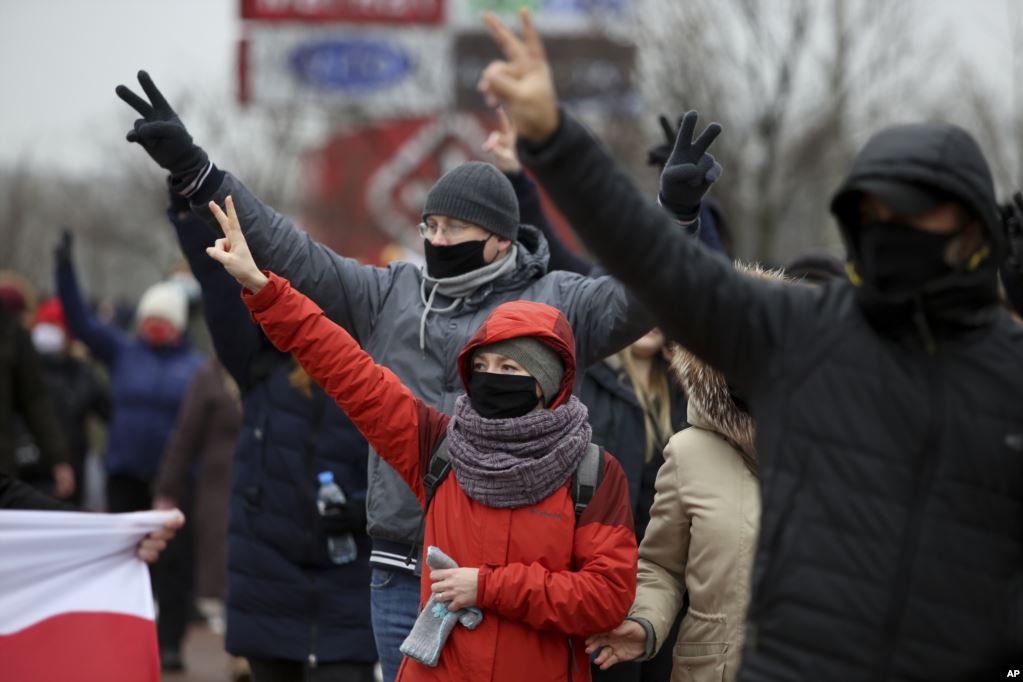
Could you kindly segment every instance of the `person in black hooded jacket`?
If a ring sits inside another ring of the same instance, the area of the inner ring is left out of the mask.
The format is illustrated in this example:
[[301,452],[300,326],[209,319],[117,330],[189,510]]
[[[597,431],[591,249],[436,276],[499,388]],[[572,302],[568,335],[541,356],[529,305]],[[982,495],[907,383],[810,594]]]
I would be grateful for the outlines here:
[[[479,87],[490,100],[501,101],[518,129],[522,158],[597,257],[653,311],[665,332],[724,374],[746,400],[757,423],[763,508],[739,680],[977,680],[1018,667],[1023,657],[1023,351],[1023,328],[998,301],[997,269],[1003,244],[991,174],[982,152],[967,131],[949,124],[917,124],[884,129],[867,142],[831,203],[848,250],[850,279],[815,287],[775,285],[746,279],[674,228],[671,220],[647,201],[596,141],[558,106],[542,46],[526,12],[522,40],[491,15],[486,22],[508,60],[487,67]],[[715,126],[695,141],[681,133],[676,143],[681,169],[699,185],[707,148],[721,127]]]

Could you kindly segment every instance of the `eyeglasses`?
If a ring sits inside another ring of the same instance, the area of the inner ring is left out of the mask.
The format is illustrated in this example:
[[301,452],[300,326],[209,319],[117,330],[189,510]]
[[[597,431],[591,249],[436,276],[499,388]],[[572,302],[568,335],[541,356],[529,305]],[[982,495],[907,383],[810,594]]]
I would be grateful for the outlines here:
[[435,238],[440,233],[444,234],[448,240],[454,240],[460,238],[466,231],[470,229],[470,226],[454,223],[444,226],[423,222],[418,225],[419,234],[424,238],[429,239]]

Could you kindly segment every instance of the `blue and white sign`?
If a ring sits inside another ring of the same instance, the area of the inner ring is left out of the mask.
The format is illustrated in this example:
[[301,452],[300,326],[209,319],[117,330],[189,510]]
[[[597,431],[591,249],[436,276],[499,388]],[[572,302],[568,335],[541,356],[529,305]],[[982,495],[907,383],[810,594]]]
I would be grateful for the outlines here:
[[444,29],[424,28],[379,28],[358,30],[350,27],[311,29],[307,26],[276,26],[269,28],[254,26],[247,30],[246,83],[249,99],[260,104],[294,103],[298,101],[329,106],[355,106],[369,115],[389,117],[430,114],[450,108],[454,92],[451,37]]
[[409,75],[413,68],[413,57],[405,47],[393,40],[379,39],[331,37],[298,47],[290,55],[290,64],[296,78],[312,88],[328,92],[369,93],[386,89],[396,84]]

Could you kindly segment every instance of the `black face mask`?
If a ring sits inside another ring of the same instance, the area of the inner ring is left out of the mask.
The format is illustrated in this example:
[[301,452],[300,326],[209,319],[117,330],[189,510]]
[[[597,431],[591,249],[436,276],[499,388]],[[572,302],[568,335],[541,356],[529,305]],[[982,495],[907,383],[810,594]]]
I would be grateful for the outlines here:
[[958,234],[938,234],[924,231],[901,223],[891,222],[873,222],[862,225],[859,231],[858,244],[863,271],[862,276],[880,293],[898,295],[913,294],[921,291],[927,284],[950,274],[954,269],[945,262],[945,254],[949,241]]
[[424,249],[428,276],[437,279],[444,279],[464,274],[483,267],[487,264],[484,259],[483,254],[488,239],[469,241],[449,246],[436,246],[424,239]]
[[536,395],[537,381],[531,376],[500,374],[474,371],[470,377],[469,388],[470,403],[477,413],[486,418],[497,419],[520,417],[532,411],[541,399]]
[[930,346],[936,338],[953,335],[989,324],[997,308],[998,292],[994,260],[989,256],[979,268],[970,269],[948,265],[945,261],[945,253],[948,243],[957,233],[943,235],[924,232],[903,224],[872,222],[860,227],[858,246],[864,286],[857,288],[858,303],[868,318],[878,330],[897,334],[907,330]]

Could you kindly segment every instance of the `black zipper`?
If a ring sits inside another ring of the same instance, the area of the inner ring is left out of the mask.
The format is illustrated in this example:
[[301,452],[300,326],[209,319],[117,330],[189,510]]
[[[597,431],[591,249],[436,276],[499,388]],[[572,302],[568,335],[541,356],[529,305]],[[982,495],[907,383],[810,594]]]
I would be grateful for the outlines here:
[[941,418],[943,414],[943,386],[937,371],[937,363],[926,362],[928,392],[933,398],[923,443],[914,464],[915,484],[910,510],[910,517],[903,535],[894,585],[893,600],[884,621],[882,640],[883,649],[876,670],[876,679],[882,681],[889,679],[894,661],[896,646],[896,638],[904,616],[915,559],[920,538],[920,527],[923,521],[937,460],[935,445],[940,434]]
[[568,676],[568,681],[572,682],[573,678],[574,660],[574,648],[573,643],[570,637],[567,639],[568,647],[568,668],[567,672]]

